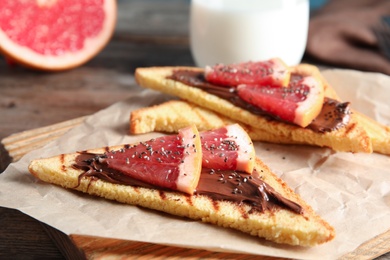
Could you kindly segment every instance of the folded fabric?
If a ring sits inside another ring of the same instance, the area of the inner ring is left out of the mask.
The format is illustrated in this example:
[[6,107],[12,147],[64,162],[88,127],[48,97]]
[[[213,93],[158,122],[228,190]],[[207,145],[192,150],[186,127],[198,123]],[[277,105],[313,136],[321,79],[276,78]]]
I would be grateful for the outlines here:
[[328,64],[333,66],[349,68],[360,70],[378,72],[384,73],[390,75],[390,61],[384,53],[385,46],[382,43],[381,39],[383,34],[390,34],[390,26],[388,32],[384,26],[383,20],[388,21],[386,17],[390,15],[390,1],[382,0],[373,1],[369,0],[358,0],[354,1],[346,0],[331,0],[322,8],[312,15],[310,21],[306,53],[306,58],[313,59],[321,63]]

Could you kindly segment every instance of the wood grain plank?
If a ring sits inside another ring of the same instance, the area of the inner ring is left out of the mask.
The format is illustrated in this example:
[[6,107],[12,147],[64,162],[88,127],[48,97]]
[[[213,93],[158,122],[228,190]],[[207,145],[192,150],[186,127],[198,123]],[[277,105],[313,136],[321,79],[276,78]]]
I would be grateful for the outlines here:
[[171,259],[197,260],[202,259],[206,260],[229,259],[233,259],[250,260],[254,259],[267,260],[281,260],[286,258],[281,258],[244,254],[227,253],[221,252],[216,252],[205,250],[184,248],[178,247],[161,245],[157,244],[131,241],[115,239],[77,235],[70,235],[71,238],[77,246],[79,246],[84,252],[87,258],[97,260],[109,258],[113,260],[120,259]]
[[373,259],[380,256],[390,252],[390,230],[388,230],[388,231],[381,234],[366,242],[361,245],[355,250],[354,251],[347,254],[340,258],[340,260],[354,260]]
[[25,131],[19,133],[13,134],[3,139],[1,142],[7,152],[13,161],[17,161],[24,155],[29,152],[40,148],[61,136],[71,129],[80,124],[85,120],[86,116],[84,116],[48,126]]

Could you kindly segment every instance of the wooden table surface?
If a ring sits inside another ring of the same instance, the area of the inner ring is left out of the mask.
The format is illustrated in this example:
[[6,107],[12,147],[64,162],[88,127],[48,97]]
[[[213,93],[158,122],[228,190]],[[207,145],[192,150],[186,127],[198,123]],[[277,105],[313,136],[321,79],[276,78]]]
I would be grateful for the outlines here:
[[[125,99],[131,95],[131,89],[138,86],[127,83],[132,80],[134,68],[144,66],[180,65],[194,66],[188,44],[188,0],[171,0],[167,1],[139,0],[125,1],[118,1],[118,22],[116,31],[110,43],[101,53],[88,63],[78,68],[66,72],[50,73],[33,71],[17,66],[9,66],[4,59],[0,57],[0,140],[12,134],[65,121],[94,113],[118,101]],[[0,207],[0,259],[82,259],[85,253],[76,248],[68,236],[15,210]],[[2,146],[0,152],[0,172],[4,171],[12,160]],[[380,259],[390,259],[390,255],[383,255]]]

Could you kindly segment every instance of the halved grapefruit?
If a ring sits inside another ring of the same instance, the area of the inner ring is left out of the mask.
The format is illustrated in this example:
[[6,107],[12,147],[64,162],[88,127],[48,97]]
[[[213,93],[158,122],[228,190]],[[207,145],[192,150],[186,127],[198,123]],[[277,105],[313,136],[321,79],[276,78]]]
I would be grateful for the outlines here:
[[267,86],[245,84],[238,86],[237,90],[238,94],[242,99],[251,104],[260,108],[264,111],[276,116],[283,120],[296,124],[302,127],[308,126],[318,115],[321,111],[324,99],[324,89],[323,84],[311,76],[303,76],[293,75],[288,86],[283,88],[269,85]]
[[113,33],[116,21],[116,0],[111,0],[1,0],[0,5],[0,50],[6,58],[32,68],[50,71],[58,71],[73,68],[86,62],[96,55],[109,41]]
[[205,72],[205,79],[209,82],[218,85],[233,87],[235,87],[241,84],[253,84],[266,85],[287,86],[290,79],[290,71],[287,65],[279,58],[270,59],[270,60],[255,62],[249,62],[225,65],[223,64],[218,64],[212,67],[206,67]]
[[181,129],[177,135],[164,136],[154,139],[117,151],[113,151],[106,153],[106,158],[103,160],[109,168],[117,170],[135,179],[160,187],[179,191],[193,195],[199,181],[202,168],[202,150],[199,132],[195,126],[191,126],[186,128]]
[[218,170],[234,170],[243,171],[251,174],[253,171],[255,159],[255,151],[252,140],[243,128],[237,124],[233,124],[218,129],[202,132],[201,133],[201,137],[203,161],[203,167]]

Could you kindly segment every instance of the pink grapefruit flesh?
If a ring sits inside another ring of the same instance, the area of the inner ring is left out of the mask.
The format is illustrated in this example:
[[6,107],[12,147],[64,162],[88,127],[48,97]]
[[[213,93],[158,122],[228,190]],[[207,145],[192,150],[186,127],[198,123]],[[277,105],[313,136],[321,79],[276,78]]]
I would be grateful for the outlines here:
[[288,87],[281,87],[266,85],[267,86],[243,84],[237,87],[238,94],[242,99],[251,104],[260,108],[264,111],[268,113],[276,116],[283,120],[293,123],[302,127],[308,126],[318,115],[322,109],[324,97],[324,91],[323,84],[313,77],[309,76],[302,77],[298,76],[293,76]]
[[252,141],[244,129],[239,124],[233,124],[218,129],[202,132],[201,133],[201,138],[203,159],[203,167],[218,170],[237,170],[246,172],[250,174],[253,172],[255,156],[255,150]]
[[178,135],[164,136],[141,143],[119,151],[108,152],[105,161],[108,167],[119,171],[131,177],[149,184],[168,189],[175,190],[190,194],[193,194],[199,182],[202,166],[202,150],[199,132],[195,126],[191,126],[180,130]]
[[81,65],[92,58],[107,44],[113,33],[116,21],[116,0],[1,0],[0,5],[0,50],[7,58],[30,67],[42,70],[53,71],[69,69]]
[[241,84],[253,84],[266,85],[287,86],[290,78],[290,71],[287,65],[279,58],[276,58],[265,61],[255,62],[249,62],[225,65],[223,64],[218,64],[212,67],[206,67],[205,72],[205,79],[209,82],[218,85],[231,87],[235,87]]

